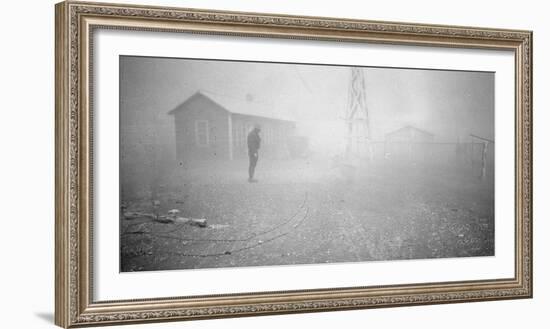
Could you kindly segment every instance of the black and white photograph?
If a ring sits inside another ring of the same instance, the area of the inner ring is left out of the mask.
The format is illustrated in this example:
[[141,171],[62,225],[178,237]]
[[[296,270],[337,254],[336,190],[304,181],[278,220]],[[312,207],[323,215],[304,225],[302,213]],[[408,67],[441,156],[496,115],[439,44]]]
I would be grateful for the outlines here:
[[341,263],[470,257],[491,257],[495,255],[495,184],[495,72],[445,70],[399,67],[377,67],[322,64],[239,61],[204,59],[119,56],[119,126],[120,272]]

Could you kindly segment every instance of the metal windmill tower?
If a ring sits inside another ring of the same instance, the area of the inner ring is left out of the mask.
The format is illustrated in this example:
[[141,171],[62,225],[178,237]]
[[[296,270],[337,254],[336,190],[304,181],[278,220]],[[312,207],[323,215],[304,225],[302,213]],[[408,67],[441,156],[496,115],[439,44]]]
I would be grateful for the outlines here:
[[372,148],[370,144],[371,138],[370,126],[368,108],[366,102],[366,88],[364,75],[362,69],[357,67],[352,67],[350,84],[348,94],[348,103],[345,112],[344,118],[346,122],[347,130],[347,140],[345,154],[348,158],[354,155],[361,156],[366,155],[370,161],[372,158]]

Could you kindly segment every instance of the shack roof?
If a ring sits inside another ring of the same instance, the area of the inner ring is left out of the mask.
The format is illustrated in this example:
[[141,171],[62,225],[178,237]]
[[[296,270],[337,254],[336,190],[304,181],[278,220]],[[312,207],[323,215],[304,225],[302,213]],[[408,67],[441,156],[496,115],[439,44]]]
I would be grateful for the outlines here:
[[422,129],[410,125],[406,125],[408,126],[405,126],[396,130],[386,133],[387,138],[389,136],[390,136],[401,133],[401,132],[414,130],[415,131],[422,133],[420,134],[428,135],[432,137],[434,136],[434,134]]
[[192,95],[169,112],[168,114],[173,115],[178,112],[185,110],[187,104],[192,101],[198,98],[204,98],[218,105],[222,109],[232,114],[240,115],[258,118],[289,122],[293,122],[295,121],[272,114],[277,113],[276,107],[269,103],[256,101],[248,99],[242,99],[235,97],[226,96],[205,91],[199,90]]

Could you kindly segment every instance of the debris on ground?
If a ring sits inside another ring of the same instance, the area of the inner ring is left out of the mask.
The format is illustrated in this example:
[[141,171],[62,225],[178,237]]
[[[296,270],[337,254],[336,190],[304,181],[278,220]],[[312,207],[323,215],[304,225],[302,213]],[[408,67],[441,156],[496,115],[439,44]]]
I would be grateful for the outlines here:
[[176,222],[175,221],[175,219],[168,216],[156,216],[158,217],[154,218],[154,221],[165,224],[172,223]]
[[137,212],[125,212],[123,215],[124,219],[129,220],[135,219],[141,217],[141,214]]
[[177,209],[172,209],[168,211],[169,216],[176,217],[177,215],[180,211]]
[[177,222],[183,224],[187,224],[203,228],[207,227],[207,220],[203,218],[194,218],[178,217],[177,214],[181,212],[177,209],[172,209],[168,211],[168,215],[161,215],[136,211],[128,212],[123,213],[123,218],[127,220],[131,220],[139,218],[148,218],[156,222],[166,224],[173,223]]
[[205,227],[207,227],[207,220],[205,219],[189,218],[181,217],[177,217],[176,216],[175,221],[179,223],[187,224],[204,228]]
[[207,226],[209,227],[207,228],[214,229],[221,229],[229,227],[229,225],[227,224],[212,224]]

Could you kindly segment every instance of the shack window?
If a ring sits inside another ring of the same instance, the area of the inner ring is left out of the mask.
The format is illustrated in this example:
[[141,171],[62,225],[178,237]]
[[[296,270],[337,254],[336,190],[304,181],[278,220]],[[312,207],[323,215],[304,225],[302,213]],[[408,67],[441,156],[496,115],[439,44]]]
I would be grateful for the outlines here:
[[199,147],[208,147],[209,145],[209,125],[207,120],[196,120],[195,123],[195,135],[196,145]]

